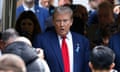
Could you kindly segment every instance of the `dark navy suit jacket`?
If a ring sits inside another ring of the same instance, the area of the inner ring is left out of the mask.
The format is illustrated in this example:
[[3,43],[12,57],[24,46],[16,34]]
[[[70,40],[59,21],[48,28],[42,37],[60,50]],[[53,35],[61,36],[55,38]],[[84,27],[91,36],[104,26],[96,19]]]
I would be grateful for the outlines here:
[[[35,8],[35,14],[37,17],[40,24],[40,29],[41,27],[42,32],[44,32],[46,28],[45,24],[46,20],[49,16],[49,14],[48,10],[47,10],[36,5],[35,6],[34,10]],[[16,10],[16,18],[18,18],[20,14],[24,11],[24,8],[22,4],[21,6],[19,6]]]
[[[64,67],[62,58],[61,49],[59,43],[58,37],[55,31],[50,31],[48,32],[37,36],[33,44],[34,47],[39,48],[43,48],[45,56],[45,60],[46,59],[51,71],[52,72],[64,72]],[[89,41],[84,37],[78,34],[71,32],[72,33],[73,47],[73,56],[74,60],[73,65],[74,69],[73,67],[73,72],[89,72],[88,62],[89,56]]]
[[110,43],[109,44],[110,48],[112,48],[116,55],[115,64],[115,69],[119,70],[117,71],[120,72],[120,32],[114,35],[110,38]]

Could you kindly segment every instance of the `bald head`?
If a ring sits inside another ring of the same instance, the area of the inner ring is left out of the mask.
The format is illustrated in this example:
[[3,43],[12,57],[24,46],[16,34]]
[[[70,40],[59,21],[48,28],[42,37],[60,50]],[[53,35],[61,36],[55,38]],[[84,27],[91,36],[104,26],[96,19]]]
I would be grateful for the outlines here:
[[1,56],[0,59],[0,71],[3,72],[10,72],[8,71],[13,72],[26,72],[26,69],[24,61],[18,56],[13,54],[5,54]]

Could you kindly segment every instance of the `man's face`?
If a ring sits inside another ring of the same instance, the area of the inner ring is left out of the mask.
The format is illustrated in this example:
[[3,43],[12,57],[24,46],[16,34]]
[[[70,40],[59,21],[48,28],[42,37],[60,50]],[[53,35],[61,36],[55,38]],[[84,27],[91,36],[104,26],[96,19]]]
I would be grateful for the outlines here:
[[98,5],[97,6],[96,2],[93,0],[89,2],[90,7],[94,9],[96,9]]
[[100,4],[106,0],[92,0],[92,2],[93,6],[97,8],[99,5]]
[[40,3],[41,1],[41,5],[46,8],[50,7],[49,6],[49,0],[39,0]]
[[54,24],[57,34],[59,34],[61,36],[66,36],[66,35],[70,29],[71,25],[72,25],[73,19],[71,18],[71,14],[67,13],[60,14],[56,13],[54,16],[53,20]]
[[31,8],[34,4],[34,0],[24,0],[24,2],[26,5],[27,6],[29,7],[27,8]]
[[59,0],[58,3],[59,6],[62,6],[66,4],[71,4],[70,0]]

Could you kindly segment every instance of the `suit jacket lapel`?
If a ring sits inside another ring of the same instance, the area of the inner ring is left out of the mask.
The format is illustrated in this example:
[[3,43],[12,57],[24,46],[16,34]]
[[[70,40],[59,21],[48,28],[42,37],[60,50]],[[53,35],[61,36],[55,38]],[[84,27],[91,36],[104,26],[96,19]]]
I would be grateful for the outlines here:
[[80,67],[79,66],[80,58],[79,60],[80,56],[80,45],[79,47],[80,44],[77,39],[75,35],[71,32],[72,34],[73,46],[73,66],[74,64],[73,68],[73,72],[78,72]]
[[62,72],[64,71],[64,67],[62,58],[61,49],[59,44],[59,40],[58,39],[57,34],[53,33],[55,34],[51,34],[54,36],[51,36],[51,45],[55,54],[56,57],[55,57],[58,61],[60,65],[61,69],[62,67]]

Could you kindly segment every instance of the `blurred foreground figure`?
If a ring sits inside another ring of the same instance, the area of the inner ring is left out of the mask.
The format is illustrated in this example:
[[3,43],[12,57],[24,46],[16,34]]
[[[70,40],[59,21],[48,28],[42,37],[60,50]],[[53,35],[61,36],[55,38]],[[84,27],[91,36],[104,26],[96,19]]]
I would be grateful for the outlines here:
[[5,54],[1,56],[0,59],[0,72],[26,72],[26,69],[24,61],[18,56],[13,54]]

